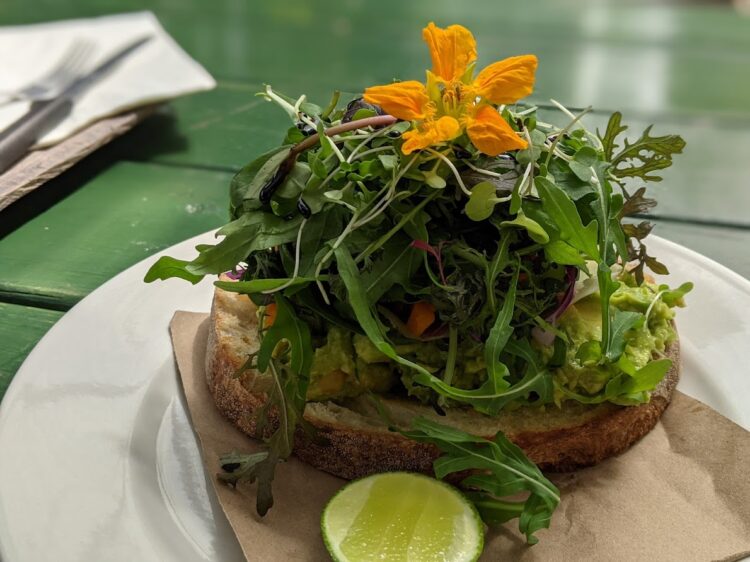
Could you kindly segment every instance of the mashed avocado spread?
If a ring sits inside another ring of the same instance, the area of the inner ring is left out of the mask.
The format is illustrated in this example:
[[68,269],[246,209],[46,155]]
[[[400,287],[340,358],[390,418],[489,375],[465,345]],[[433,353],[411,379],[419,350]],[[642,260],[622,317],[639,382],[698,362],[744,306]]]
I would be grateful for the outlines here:
[[[568,336],[569,342],[565,364],[554,371],[555,382],[573,392],[592,395],[600,392],[609,380],[620,371],[615,365],[600,365],[595,361],[588,360],[581,353],[581,346],[587,342],[600,339],[601,329],[601,312],[598,294],[593,294],[570,306],[560,318],[558,326]],[[657,292],[655,287],[647,284],[639,287],[630,287],[623,285],[612,295],[611,304],[622,311],[631,311],[649,315],[642,326],[633,328],[626,333],[624,355],[636,370],[645,366],[653,357],[655,352],[663,353],[667,345],[676,339],[676,333],[671,322],[674,316],[673,310],[659,299],[654,302]]]
[[[399,379],[410,394],[418,398],[427,398],[429,389],[413,384],[408,372],[395,365],[373,345],[367,337],[349,332],[339,327],[332,327],[328,332],[326,343],[315,350],[307,396],[310,401],[354,397],[366,391],[385,393],[392,389]],[[566,357],[563,366],[552,369],[556,386],[581,395],[593,395],[601,391],[610,379],[621,372],[615,364],[600,365],[597,361],[588,359],[581,346],[601,338],[601,320],[599,294],[593,294],[571,305],[558,320],[557,326],[568,338]],[[658,292],[655,286],[647,284],[637,287],[623,285],[611,296],[611,304],[620,310],[638,312],[648,316],[644,323],[626,332],[624,356],[636,370],[644,367],[655,354],[663,353],[667,345],[677,337],[671,322],[674,316],[673,309],[656,297]],[[456,367],[451,384],[459,388],[469,389],[478,387],[486,378],[482,345],[467,338],[459,344]],[[438,371],[445,362],[447,352],[433,342],[416,342],[395,347],[399,354],[414,359],[431,370]],[[539,349],[548,362],[552,355],[552,348]],[[558,391],[558,400],[563,394]]]
[[338,398],[354,397],[367,390],[383,393],[388,391],[396,379],[388,359],[377,350],[366,337],[353,333],[335,326],[328,331],[326,344],[316,349],[313,358],[307,395],[307,400],[322,400]]

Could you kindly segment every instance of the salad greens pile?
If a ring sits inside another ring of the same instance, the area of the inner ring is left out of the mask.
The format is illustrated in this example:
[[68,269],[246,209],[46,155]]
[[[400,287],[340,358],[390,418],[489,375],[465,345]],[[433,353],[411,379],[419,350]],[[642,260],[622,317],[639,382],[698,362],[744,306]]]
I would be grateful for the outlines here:
[[[587,403],[607,401],[623,404],[643,403],[670,367],[669,359],[655,359],[636,369],[624,355],[629,332],[647,322],[649,313],[610,307],[610,300],[621,285],[641,286],[645,267],[662,274],[667,269],[646,251],[647,223],[634,224],[626,219],[653,207],[644,185],[661,179],[658,175],[685,146],[678,135],[652,136],[649,128],[634,142],[624,139],[620,113],[613,114],[604,132],[594,133],[581,126],[583,112],[576,115],[554,102],[567,124],[561,127],[542,121],[535,105],[500,106],[500,116],[529,143],[527,148],[490,157],[477,150],[465,133],[448,142],[404,155],[403,136],[413,124],[383,114],[380,108],[357,98],[344,106],[336,93],[326,107],[287,97],[267,87],[262,95],[285,110],[293,121],[280,145],[244,167],[230,183],[230,222],[218,231],[218,244],[199,246],[192,262],[163,257],[147,272],[146,281],[176,277],[195,283],[207,276],[232,271],[238,281],[215,281],[218,288],[248,295],[274,322],[261,323],[261,346],[244,367],[270,373],[276,383],[268,402],[280,419],[263,453],[222,458],[225,481],[259,480],[258,509],[263,514],[272,506],[271,483],[276,464],[291,455],[294,432],[303,422],[314,349],[324,344],[331,326],[364,336],[400,375],[392,392],[420,400],[440,413],[449,408],[471,408],[490,417],[507,408],[534,407],[572,399]],[[436,445],[444,454],[434,463],[437,477],[466,470],[479,470],[461,482],[487,522],[501,522],[519,516],[521,529],[533,543],[535,531],[548,526],[560,494],[521,450],[500,434],[489,441],[425,419],[417,419],[412,428],[393,428],[408,438]],[[552,371],[564,361],[570,342],[556,322],[572,301],[575,283],[591,275],[601,299],[601,334],[580,346],[578,356],[589,364],[606,366],[614,376],[594,394],[562,393]],[[673,307],[691,287],[656,287],[651,305],[660,300]],[[423,360],[418,345],[429,345],[441,364]],[[416,332],[411,321],[417,306],[428,321]],[[469,355],[483,367],[468,374],[463,364]],[[524,501],[504,500],[520,492],[529,493]],[[379,404],[387,420],[387,406]]]

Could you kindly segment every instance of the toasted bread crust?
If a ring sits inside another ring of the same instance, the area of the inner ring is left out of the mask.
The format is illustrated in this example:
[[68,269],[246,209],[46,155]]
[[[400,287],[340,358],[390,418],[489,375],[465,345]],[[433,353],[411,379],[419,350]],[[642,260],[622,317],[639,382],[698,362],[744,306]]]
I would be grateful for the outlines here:
[[[470,428],[490,438],[498,429],[524,450],[528,457],[546,471],[566,471],[592,465],[626,450],[653,428],[670,402],[679,377],[679,346],[676,342],[667,348],[667,355],[673,362],[673,366],[653,393],[650,402],[637,406],[622,407],[610,404],[583,407],[574,404],[570,412],[556,413],[542,425],[527,422],[540,416],[529,412],[505,414],[496,420],[474,412],[438,419],[466,430]],[[297,457],[318,468],[344,478],[353,479],[379,472],[400,470],[432,472],[432,462],[440,453],[434,445],[415,442],[391,431],[375,416],[329,402],[311,402],[306,406],[305,419],[319,431],[316,437],[298,428],[295,437],[294,452]],[[249,353],[258,348],[256,310],[248,298],[216,289],[212,308],[206,358],[206,370],[208,386],[221,413],[247,435],[256,436],[256,414],[265,403],[270,379],[251,370],[237,376]],[[430,408],[386,400],[387,404],[400,412],[399,423],[417,415],[435,416]],[[271,410],[271,427],[277,423]]]

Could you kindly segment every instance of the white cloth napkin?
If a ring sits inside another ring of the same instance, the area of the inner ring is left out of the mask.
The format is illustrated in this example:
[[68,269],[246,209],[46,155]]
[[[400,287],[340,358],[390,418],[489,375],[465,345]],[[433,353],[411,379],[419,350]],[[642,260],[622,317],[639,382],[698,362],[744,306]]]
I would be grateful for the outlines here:
[[[85,68],[92,69],[118,49],[146,34],[153,34],[153,39],[135,51],[118,65],[105,77],[82,94],[68,117],[41,139],[37,147],[54,144],[99,119],[136,107],[215,87],[215,81],[202,66],[188,56],[161,26],[156,17],[149,11],[88,19],[72,20],[24,26],[0,27],[0,100],[5,97],[2,92],[17,90],[45,74],[59,63],[60,59],[75,39],[80,38],[93,42],[96,50]],[[0,131],[26,112],[29,102],[13,102],[0,105]]]

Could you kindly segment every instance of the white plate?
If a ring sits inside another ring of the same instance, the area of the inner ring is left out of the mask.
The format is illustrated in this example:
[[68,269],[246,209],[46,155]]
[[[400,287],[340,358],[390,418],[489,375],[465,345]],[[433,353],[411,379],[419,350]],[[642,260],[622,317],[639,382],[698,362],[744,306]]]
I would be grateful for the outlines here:
[[[174,310],[208,311],[212,287],[210,279],[194,286],[178,279],[145,286],[141,281],[156,255],[113,278],[68,312],[37,345],[16,375],[0,409],[0,558],[6,562],[143,561],[242,560],[241,552],[209,486],[178,386],[167,327]],[[696,286],[678,320],[682,341],[683,375],[678,388],[710,405],[746,428],[750,428],[750,379],[746,374],[750,336],[750,282],[719,264],[671,242],[651,237],[650,250],[668,264],[673,274],[666,279],[672,286],[691,279]],[[206,234],[184,242],[163,253],[182,258],[191,258],[195,244],[212,242],[212,235]]]

